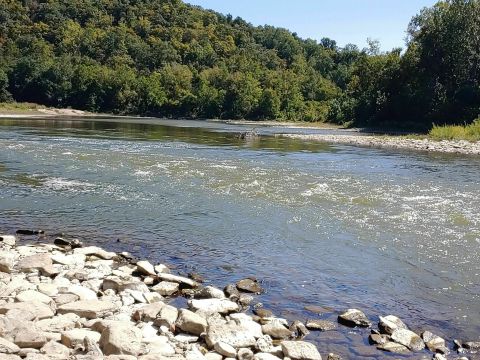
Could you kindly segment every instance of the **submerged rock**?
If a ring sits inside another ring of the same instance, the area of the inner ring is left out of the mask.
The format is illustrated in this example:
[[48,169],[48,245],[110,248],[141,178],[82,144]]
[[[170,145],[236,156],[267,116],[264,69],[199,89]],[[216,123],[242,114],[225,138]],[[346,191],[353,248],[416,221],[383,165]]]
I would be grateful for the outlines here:
[[402,354],[406,354],[410,352],[410,351],[406,346],[399,344],[395,342],[387,342],[387,343],[377,346],[377,349],[382,350],[388,352]]
[[330,321],[324,320],[313,320],[311,319],[306,322],[306,326],[309,330],[313,330],[326,331],[333,330],[337,328],[336,324]]
[[371,323],[363,312],[357,309],[350,309],[345,312],[339,315],[338,320],[341,324],[352,327],[358,326],[359,327],[367,327],[371,326]]
[[241,281],[237,282],[236,286],[239,290],[252,293],[260,293],[262,292],[262,288],[258,282],[258,281],[247,278],[248,279],[239,280]]

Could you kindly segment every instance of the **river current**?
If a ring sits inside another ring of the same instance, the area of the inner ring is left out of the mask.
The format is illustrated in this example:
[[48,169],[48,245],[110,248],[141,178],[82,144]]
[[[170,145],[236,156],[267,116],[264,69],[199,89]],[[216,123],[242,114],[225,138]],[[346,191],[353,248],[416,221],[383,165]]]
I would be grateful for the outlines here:
[[[450,339],[478,339],[480,332],[480,159],[475,157],[377,149],[307,142],[273,136],[274,132],[323,132],[327,130],[299,130],[257,127],[260,137],[242,140],[235,134],[250,127],[212,122],[169,120],[38,120],[2,119],[0,123],[0,232],[9,233],[21,228],[43,229],[50,233],[58,232],[117,251],[129,251],[140,257],[174,266],[179,273],[197,272],[214,285],[222,286],[248,276],[256,276],[267,291],[257,299],[279,316],[294,320],[312,318],[335,319],[339,311],[352,307],[362,309],[374,320],[380,315],[396,314],[415,330],[429,329]],[[348,358],[364,359],[388,357],[367,344],[368,331],[339,328],[339,331],[313,334],[307,338],[316,342],[322,354],[334,351]],[[304,309],[308,304],[332,309],[319,316]]]

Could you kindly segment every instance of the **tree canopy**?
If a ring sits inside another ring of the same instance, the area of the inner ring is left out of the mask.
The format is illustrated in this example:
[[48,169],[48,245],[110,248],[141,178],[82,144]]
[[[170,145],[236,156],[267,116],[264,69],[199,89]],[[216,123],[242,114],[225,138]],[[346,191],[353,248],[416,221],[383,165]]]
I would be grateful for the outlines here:
[[93,111],[178,117],[272,119],[351,123],[362,126],[397,126],[428,128],[433,122],[459,123],[472,121],[480,113],[480,0],[444,0],[414,17],[408,28],[407,50],[396,49],[382,54],[376,41],[369,41],[369,47],[361,50],[353,44],[340,48],[333,39],[306,40],[287,30],[270,26],[255,27],[243,20],[186,4],[179,0],[0,0],[0,101],[12,100],[34,102],[50,106],[71,107]]

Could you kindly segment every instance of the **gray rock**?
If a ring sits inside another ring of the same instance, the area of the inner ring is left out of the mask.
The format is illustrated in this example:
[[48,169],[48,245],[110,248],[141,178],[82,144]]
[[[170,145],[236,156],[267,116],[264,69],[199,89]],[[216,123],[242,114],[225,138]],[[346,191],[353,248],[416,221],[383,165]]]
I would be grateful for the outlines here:
[[336,324],[330,321],[324,320],[311,319],[306,322],[306,327],[310,330],[328,331],[333,330],[337,328]]
[[322,358],[315,345],[307,342],[301,341],[283,341],[281,344],[282,350],[285,356],[293,360],[321,360]]
[[169,296],[174,294],[178,292],[179,290],[179,283],[173,282],[163,281],[151,288],[151,289],[156,292],[163,296]]
[[237,355],[237,359],[240,360],[253,360],[254,356],[254,353],[248,348],[242,348],[238,350]]
[[371,334],[369,338],[369,342],[372,344],[378,345],[382,345],[385,344],[390,341],[390,337],[388,335],[382,334]]
[[238,325],[234,323],[208,325],[207,334],[205,339],[208,346],[212,348],[216,342],[223,342],[228,344],[232,346],[236,349],[246,347],[251,347],[255,346],[256,342],[255,338],[249,330],[250,329]]
[[195,296],[199,298],[209,298],[224,299],[225,295],[223,291],[219,289],[212,286],[206,286],[198,291]]
[[237,282],[236,286],[239,290],[252,293],[261,293],[262,289],[259,283],[255,280],[250,279],[246,278],[248,279],[244,279]]
[[188,333],[199,336],[207,330],[207,322],[204,318],[199,315],[194,313],[191,311],[185,309],[181,309],[178,313],[178,317],[176,321],[176,326],[182,330]]
[[51,308],[47,305],[43,303],[36,301],[32,301],[28,302],[9,303],[0,305],[0,314],[5,314],[12,310],[17,310],[21,312],[32,313],[33,317],[40,320],[52,317],[54,313]]
[[47,355],[50,359],[56,359],[61,360],[68,359],[68,358],[70,354],[70,349],[69,349],[65,346],[57,342],[53,341],[49,341],[40,349],[40,353]]
[[378,325],[381,332],[385,334],[391,335],[396,329],[408,329],[408,328],[398,317],[391,315],[390,315],[383,317],[379,317],[380,320]]
[[133,318],[138,321],[154,321],[161,310],[166,304],[162,302],[158,302],[143,306],[135,311],[133,315]]
[[120,322],[113,326],[107,327],[102,333],[99,343],[102,350],[105,355],[124,355],[122,354],[137,356],[141,351],[142,346],[141,342],[142,338],[142,331],[129,323]]
[[333,353],[329,353],[327,359],[328,360],[342,360],[342,357],[339,355]]
[[16,266],[19,271],[26,272],[30,272],[36,270],[40,271],[43,275],[48,276],[54,275],[57,271],[53,267],[52,259],[50,254],[46,253],[37,254],[25,257],[17,262]]
[[201,299],[199,300],[195,299],[188,302],[189,307],[196,311],[200,311],[206,313],[217,313],[226,314],[231,312],[235,312],[240,310],[238,304],[226,299]]
[[449,352],[448,348],[446,347],[446,343],[444,339],[434,334],[429,331],[426,331],[422,333],[422,339],[425,343],[426,347],[431,351],[435,353],[436,352],[440,352],[444,354],[448,354]]
[[235,358],[237,354],[237,353],[236,349],[232,346],[226,343],[220,341],[214,344],[214,350],[218,353],[226,357],[230,357]]
[[25,329],[16,333],[13,342],[21,348],[33,348],[38,349],[47,343],[47,339],[45,335],[34,327],[30,327],[32,328]]
[[61,332],[74,329],[81,318],[78,315],[69,313],[69,314],[55,316],[51,318],[41,320],[37,322],[36,321],[36,325],[40,330],[45,331]]
[[72,313],[76,314],[81,317],[89,319],[93,319],[102,317],[116,310],[117,306],[111,302],[96,300],[87,300],[83,301],[78,301],[61,305],[57,310],[59,314],[63,314]]
[[377,349],[382,350],[388,352],[400,354],[406,354],[410,352],[410,351],[406,346],[393,342],[387,342],[387,343],[377,346]]
[[405,346],[413,351],[420,351],[424,349],[425,345],[422,339],[415,333],[409,330],[405,329],[397,328],[391,336],[392,340],[400,344]]
[[272,320],[262,326],[262,330],[264,334],[268,335],[275,339],[286,339],[292,337],[293,335],[292,331],[286,327],[282,321],[278,319],[272,319]]
[[472,350],[480,350],[480,341],[466,341],[468,342],[463,342],[463,346],[465,349]]
[[154,321],[154,325],[157,326],[166,326],[171,329],[173,328],[175,324],[178,317],[178,312],[177,308],[174,307],[169,305],[164,305],[157,314],[157,316],[155,320]]
[[128,289],[130,290],[139,291],[143,293],[149,293],[150,291],[146,285],[137,278],[130,276],[118,277],[120,276],[107,276],[103,281],[102,285],[102,289],[105,290],[112,289],[119,293],[124,291]]
[[356,327],[354,326],[363,327],[367,327],[371,326],[371,323],[363,312],[357,309],[349,309],[343,313],[339,315],[338,320],[341,324],[343,324],[347,326]]
[[303,338],[307,336],[310,332],[305,325],[301,322],[297,320],[292,323],[292,324],[289,328],[289,330],[293,332],[296,336],[298,338]]

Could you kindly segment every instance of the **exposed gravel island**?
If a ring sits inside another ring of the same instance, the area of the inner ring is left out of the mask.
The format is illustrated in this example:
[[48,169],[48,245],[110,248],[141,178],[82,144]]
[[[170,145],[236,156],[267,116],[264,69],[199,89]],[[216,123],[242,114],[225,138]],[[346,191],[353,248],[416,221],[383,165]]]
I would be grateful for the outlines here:
[[458,141],[436,141],[429,139],[416,139],[403,136],[388,136],[366,135],[353,135],[350,133],[345,135],[319,134],[278,134],[277,136],[313,141],[371,147],[412,150],[472,155],[480,155],[480,142]]

